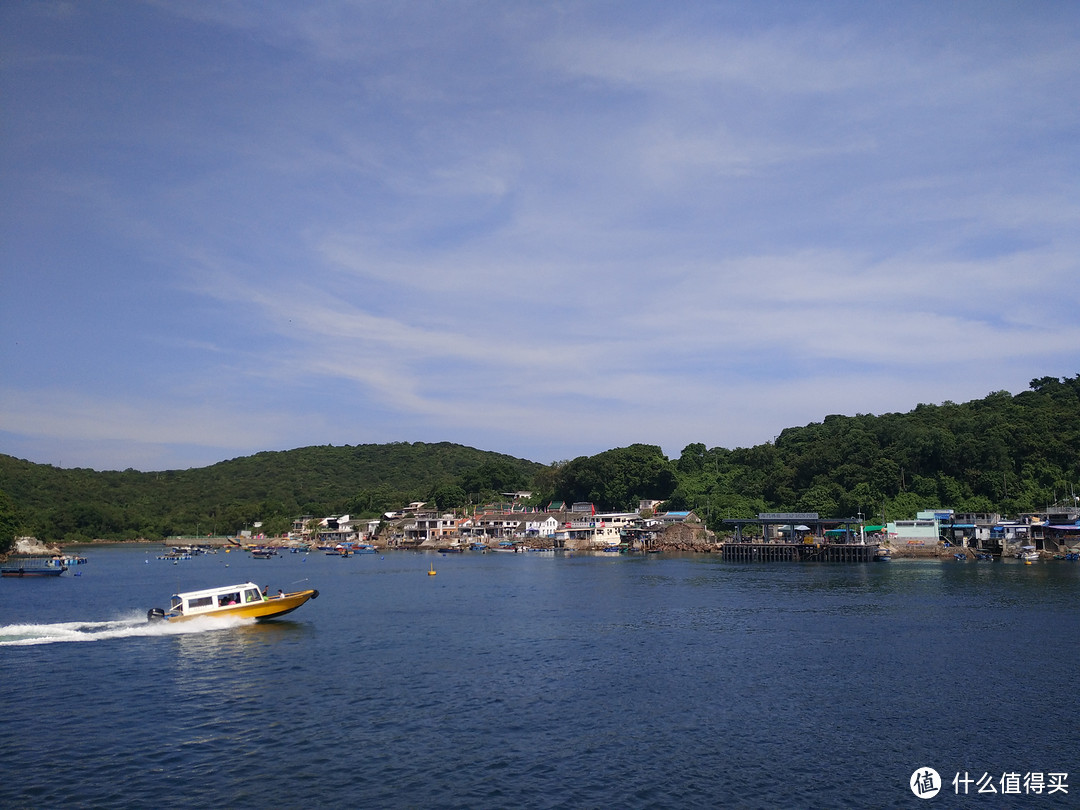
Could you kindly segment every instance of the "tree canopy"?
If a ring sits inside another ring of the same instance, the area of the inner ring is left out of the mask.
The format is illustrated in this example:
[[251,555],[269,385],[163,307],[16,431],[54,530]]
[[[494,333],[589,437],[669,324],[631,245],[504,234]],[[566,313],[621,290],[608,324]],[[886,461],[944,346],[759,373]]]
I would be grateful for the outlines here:
[[635,444],[548,465],[452,444],[401,443],[336,447],[325,446],[256,454],[199,469],[143,473],[61,469],[0,455],[0,552],[20,533],[50,540],[161,538],[179,534],[234,533],[260,520],[268,533],[283,532],[297,516],[343,514],[374,516],[412,501],[426,501],[444,510],[501,499],[501,492],[533,490],[532,503],[590,501],[600,510],[633,510],[641,499],[663,500],[667,509],[693,509],[715,529],[725,517],[752,517],[762,511],[812,511],[828,517],[904,518],[923,508],[951,507],[960,512],[994,512],[1011,515],[1037,511],[1080,490],[1080,377],[1038,377],[1018,396],[1001,390],[965,404],[920,405],[908,413],[824,417],[823,421],[783,430],[774,442],[735,450],[691,443],[672,461],[655,445]]

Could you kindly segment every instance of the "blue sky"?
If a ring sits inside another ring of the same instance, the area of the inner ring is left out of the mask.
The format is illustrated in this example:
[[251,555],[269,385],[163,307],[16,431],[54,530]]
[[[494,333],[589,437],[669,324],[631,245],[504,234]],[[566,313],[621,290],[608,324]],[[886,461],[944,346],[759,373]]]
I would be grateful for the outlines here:
[[839,414],[905,412],[921,402],[966,401],[998,390],[1023,391],[1033,377],[1080,374],[1080,5],[1060,2],[683,2],[288,2],[232,0],[83,3],[9,1],[0,6],[0,452],[65,467],[154,470],[199,466],[264,450],[397,441],[451,441],[547,463],[642,441],[676,456],[688,442],[737,448],[770,441],[784,428]]

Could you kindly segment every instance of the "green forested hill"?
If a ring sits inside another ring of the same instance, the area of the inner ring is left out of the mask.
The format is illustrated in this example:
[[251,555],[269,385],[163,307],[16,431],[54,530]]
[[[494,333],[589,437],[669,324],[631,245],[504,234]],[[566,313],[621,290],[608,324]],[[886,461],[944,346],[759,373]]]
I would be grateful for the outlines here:
[[1040,509],[1074,491],[1080,494],[1080,377],[1069,379],[1043,378],[1032,381],[1030,390],[1015,396],[1003,391],[966,404],[921,405],[906,414],[828,416],[820,423],[785,429],[774,443],[732,450],[692,443],[665,469],[660,448],[639,445],[576,459],[552,472],[554,494],[563,500],[590,500],[604,507],[633,508],[639,498],[666,498],[666,509],[693,509],[715,528],[723,517],[751,517],[765,511],[806,511],[832,517],[856,517],[860,512],[872,519],[912,517],[923,508],[950,507],[962,512],[995,512],[1012,515]]
[[499,492],[525,488],[542,464],[453,444],[395,443],[385,445],[321,446],[278,452],[264,452],[197,469],[145,473],[136,471],[100,472],[84,469],[61,469],[0,455],[0,527],[3,523],[3,494],[7,495],[17,534],[31,534],[43,540],[102,538],[159,538],[179,534],[234,533],[259,520],[267,532],[282,532],[296,516],[338,514],[375,515],[413,500],[433,500],[449,508]]
[[659,447],[637,444],[549,466],[453,444],[402,443],[337,447],[327,446],[261,453],[198,469],[155,473],[66,470],[0,455],[0,547],[15,534],[32,534],[43,540],[159,538],[176,534],[233,533],[259,520],[271,534],[285,530],[296,516],[349,513],[368,517],[415,500],[432,501],[442,509],[490,500],[503,491],[530,489],[536,493],[532,503],[591,501],[600,509],[634,509],[641,498],[665,500],[667,509],[694,509],[716,529],[724,517],[751,517],[762,511],[805,511],[833,517],[903,518],[925,508],[950,507],[962,512],[997,512],[1010,515],[1036,511],[1080,490],[1080,377],[1033,379],[1030,390],[1014,395],[1003,391],[963,404],[920,405],[909,413],[825,417],[822,422],[785,429],[775,442],[736,450],[690,443],[677,459],[667,459]]
[[1043,378],[1031,381],[1031,390],[1013,396],[1003,390],[964,404],[920,405],[906,414],[827,416],[822,422],[784,430],[773,443],[735,451],[690,444],[676,462],[680,482],[667,503],[672,507],[692,507],[713,517],[748,517],[759,511],[807,511],[835,517],[882,517],[883,509],[888,519],[911,517],[920,509],[950,507],[960,512],[997,512],[1007,516],[1036,511],[1080,489],[1080,377],[1069,379]]

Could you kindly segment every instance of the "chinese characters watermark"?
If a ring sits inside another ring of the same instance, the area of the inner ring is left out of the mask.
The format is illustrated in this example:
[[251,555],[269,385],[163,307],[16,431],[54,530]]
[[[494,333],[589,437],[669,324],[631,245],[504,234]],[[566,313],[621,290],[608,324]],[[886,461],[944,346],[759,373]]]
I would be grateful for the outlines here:
[[973,793],[1028,795],[1052,795],[1056,793],[1068,794],[1067,772],[1029,772],[1022,774],[1018,772],[1004,772],[998,777],[985,772],[975,780],[965,771],[956,773],[952,781],[955,794],[966,795]]
[[[1055,794],[1068,795],[1068,772],[1033,772],[1007,771],[997,775],[985,771],[979,776],[974,776],[973,772],[957,771],[950,782],[956,795],[992,794],[999,795],[1040,795],[1051,796]],[[937,795],[944,786],[942,778],[935,769],[921,766],[913,772],[909,782],[912,791],[918,798],[929,799]]]

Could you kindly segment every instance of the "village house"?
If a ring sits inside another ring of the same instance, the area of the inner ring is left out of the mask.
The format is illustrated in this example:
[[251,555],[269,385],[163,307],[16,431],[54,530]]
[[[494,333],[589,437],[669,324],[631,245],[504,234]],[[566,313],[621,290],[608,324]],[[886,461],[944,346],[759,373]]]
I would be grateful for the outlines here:
[[575,510],[571,513],[575,516],[571,521],[564,523],[556,532],[553,538],[572,547],[580,548],[618,546],[624,541],[624,531],[640,520],[637,512],[615,513],[595,513],[585,514],[584,510]]
[[524,529],[526,536],[544,537],[553,538],[561,522],[554,516],[549,514],[545,516],[539,515],[533,517],[527,518],[524,523]]
[[335,545],[341,543],[352,542],[357,539],[358,531],[354,526],[350,514],[336,516],[327,516],[320,521],[316,530],[316,543],[321,544]]
[[670,525],[676,523],[683,523],[687,522],[694,523],[701,523],[700,518],[692,511],[670,511],[672,512],[661,513],[655,516],[663,525]]
[[513,538],[522,533],[524,521],[522,517],[512,513],[488,513],[474,516],[473,525],[470,533],[473,538],[480,540]]
[[[890,543],[894,546],[915,549],[927,549],[936,547],[940,538],[939,518],[932,512],[919,512],[920,516],[913,520],[897,520],[888,523],[886,527],[886,535]],[[947,517],[952,518],[950,513]]]
[[404,526],[404,537],[407,542],[418,545],[425,542],[458,536],[460,520],[452,513],[437,514],[433,513],[420,513],[411,524]]

